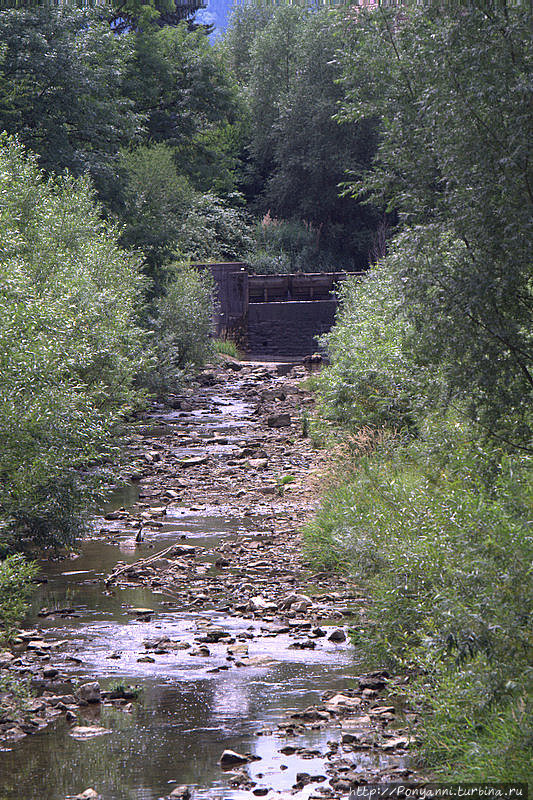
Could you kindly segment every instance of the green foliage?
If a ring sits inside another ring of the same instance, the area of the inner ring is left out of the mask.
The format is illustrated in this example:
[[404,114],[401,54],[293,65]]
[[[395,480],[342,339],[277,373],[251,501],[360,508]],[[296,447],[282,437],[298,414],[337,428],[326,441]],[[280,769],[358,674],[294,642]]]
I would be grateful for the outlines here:
[[236,344],[232,339],[227,338],[225,339],[217,339],[213,340],[214,351],[219,354],[223,355],[227,355],[239,360],[242,356]]
[[[180,250],[183,255],[193,261],[239,260],[250,249],[251,243],[250,229],[246,213],[242,210],[233,206],[228,202],[210,193],[196,195],[192,206],[182,227],[178,244]],[[228,199],[238,201],[238,196]]]
[[109,23],[116,34],[132,30],[141,31],[156,27],[162,27],[168,25],[175,26],[192,15],[198,9],[203,7],[203,3],[195,0],[143,0],[125,0],[112,7],[109,19]]
[[125,92],[134,102],[136,111],[145,118],[147,143],[163,142],[176,149],[180,174],[187,174],[191,167],[196,168],[197,153],[193,145],[197,138],[225,123],[232,122],[237,109],[235,89],[215,49],[211,47],[207,38],[201,31],[190,31],[183,22],[176,27],[167,27],[142,33],[134,37],[134,53],[127,70]]
[[348,571],[370,595],[366,618],[352,636],[362,651],[379,664],[388,662],[412,675],[407,697],[424,712],[418,730],[421,754],[433,772],[447,778],[496,781],[530,779],[533,618],[531,507],[531,400],[532,392],[531,179],[527,137],[531,124],[530,86],[524,76],[531,73],[530,9],[504,4],[490,7],[474,1],[459,14],[444,6],[361,12],[348,28],[354,42],[342,53],[345,95],[341,116],[349,123],[374,120],[379,127],[379,144],[371,172],[353,177],[350,188],[356,198],[385,203],[397,213],[400,227],[386,257],[362,284],[347,284],[334,330],[325,339],[332,364],[317,378],[323,413],[343,431],[344,458],[339,479],[307,533],[307,546],[316,563]]
[[187,213],[191,208],[194,193],[187,179],[178,175],[172,150],[168,145],[162,143],[149,146],[144,146],[123,153],[121,165],[125,183],[124,200],[120,213],[125,225],[121,240],[125,246],[135,247],[142,251],[146,260],[145,272],[153,279],[156,293],[160,291],[165,275],[165,268],[175,256]]
[[213,323],[212,293],[213,289],[211,277],[192,268],[176,266],[162,296],[155,301],[151,328],[152,346],[156,362],[143,375],[143,381],[148,388],[160,396],[176,390],[182,383],[185,376],[191,367],[200,367],[213,353],[211,338]]
[[133,686],[127,683],[125,679],[114,680],[109,686],[108,689],[111,699],[137,699],[140,695],[142,691],[142,688],[138,686]]
[[532,211],[533,197],[529,133],[533,122],[530,81],[533,51],[530,33],[531,9],[525,5],[500,4],[489,10],[482,2],[473,2],[458,16],[453,9],[430,6],[411,8],[396,21],[393,10],[361,15],[353,28],[354,46],[345,50],[343,119],[355,122],[370,118],[379,120],[380,140],[372,170],[351,185],[354,195],[388,203],[399,215],[405,229],[395,248],[394,265],[404,312],[413,327],[412,348],[417,361],[442,372],[452,401],[468,405],[470,416],[488,432],[513,446],[531,446],[531,402],[533,386],[532,295],[531,272],[533,232]]
[[34,565],[27,562],[21,554],[15,554],[0,560],[0,639],[5,638],[9,639],[15,628],[23,618],[31,591],[31,581],[37,571]]
[[135,303],[142,288],[137,261],[118,247],[116,231],[102,221],[89,184],[85,179],[45,180],[32,157],[26,156],[21,145],[5,138],[0,142],[0,220],[1,242],[0,340],[2,383],[0,394],[0,513],[7,526],[3,535],[52,544],[71,541],[82,526],[87,502],[99,480],[86,467],[92,462],[111,459],[114,451],[113,434],[116,425],[137,397],[130,386],[141,361],[142,337],[135,324]]
[[317,271],[322,269],[362,267],[367,265],[372,228],[377,224],[376,212],[348,197],[340,197],[338,185],[345,177],[346,170],[368,167],[375,147],[374,126],[366,120],[357,125],[340,126],[334,118],[343,92],[339,84],[340,66],[336,58],[337,48],[343,47],[342,26],[336,16],[326,9],[313,9],[283,4],[276,7],[246,6],[235,9],[222,49],[229,65],[246,85],[243,94],[249,108],[249,151],[242,189],[262,215],[268,212],[292,233],[291,246],[280,253],[274,243],[262,243],[259,235],[253,267],[259,272],[287,271],[285,255],[290,258],[290,270]]
[[126,65],[131,57],[132,37],[118,37],[109,29],[109,25],[92,13],[66,8],[36,7],[32,9],[3,11],[0,16],[0,128],[18,136],[25,145],[39,155],[39,165],[49,172],[61,173],[67,169],[76,176],[89,171],[102,197],[113,196],[119,147],[134,139],[140,121],[123,89],[123,78]]
[[[507,773],[501,759],[495,759],[488,774],[481,773],[498,747],[498,736],[523,738],[520,747],[525,750],[525,716],[519,714],[514,721],[512,711],[530,702],[533,605],[532,573],[533,541],[525,510],[531,503],[531,459],[505,456],[474,449],[459,426],[439,424],[423,431],[420,438],[391,446],[391,441],[379,444],[372,454],[357,457],[351,477],[332,490],[307,534],[308,552],[322,566],[343,567],[369,592],[371,601],[363,627],[355,632],[355,641],[377,664],[392,663],[395,668],[415,670],[421,677],[413,686],[413,699],[424,703],[426,711],[422,721],[423,750],[432,765],[456,774],[503,780]],[[498,733],[493,723],[505,719]],[[484,477],[495,472],[495,477],[488,484]]]
[[319,257],[317,232],[308,224],[296,221],[290,221],[273,219],[268,212],[261,222],[255,225],[255,238],[253,250],[247,255],[246,260],[252,270],[259,274],[271,273],[276,274],[300,271],[305,272],[317,271],[316,261]]
[[365,278],[349,278],[340,288],[340,306],[333,329],[321,339],[330,356],[331,363],[316,379],[323,416],[335,423],[354,431],[363,426],[387,427],[397,429],[413,429],[417,423],[417,414],[427,403],[432,381],[426,371],[417,369],[405,345],[412,328],[401,312],[401,304],[390,269],[385,263],[370,271]]
[[278,476],[276,482],[277,491],[279,496],[281,497],[285,494],[286,487],[295,481],[295,477],[293,475],[287,474],[288,475]]

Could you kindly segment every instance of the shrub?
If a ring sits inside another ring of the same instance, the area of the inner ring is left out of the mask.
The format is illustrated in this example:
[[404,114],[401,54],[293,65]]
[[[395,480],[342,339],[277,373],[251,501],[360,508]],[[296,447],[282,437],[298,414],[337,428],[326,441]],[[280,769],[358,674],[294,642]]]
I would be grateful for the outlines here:
[[182,382],[187,372],[193,367],[199,367],[213,354],[211,336],[213,328],[213,284],[210,276],[207,272],[202,273],[191,267],[174,266],[174,276],[169,281],[163,295],[155,301],[151,330],[154,358],[153,366],[143,374],[143,380],[150,390],[161,396],[176,390]]
[[35,576],[36,568],[25,560],[21,554],[15,554],[0,560],[0,639],[4,637],[9,638],[14,628],[21,620],[25,612],[30,594],[31,579]]
[[348,279],[340,288],[340,305],[334,328],[320,340],[331,360],[331,365],[322,371],[317,381],[322,413],[328,420],[353,430],[365,425],[384,426],[410,429],[416,426],[417,414],[427,401],[428,390],[434,382],[424,370],[417,369],[404,344],[410,330],[401,308],[401,300],[397,292],[393,276],[385,262],[369,272],[363,280],[357,277]]
[[[196,193],[182,226],[176,246],[182,254],[193,261],[240,260],[250,248],[252,242],[247,215],[240,209],[211,193],[200,194]],[[230,195],[229,199],[238,204],[241,200],[240,195]]]
[[15,544],[27,539],[45,545],[71,542],[82,526],[88,502],[96,491],[100,478],[86,467],[113,458],[116,426],[137,397],[131,382],[141,362],[142,335],[135,323],[135,304],[142,287],[137,260],[117,247],[117,231],[102,221],[88,180],[68,178],[47,180],[17,142],[3,138],[0,143],[0,271],[2,288],[0,294],[0,342],[2,381],[0,392],[0,514],[5,524],[1,535]]
[[456,422],[423,427],[418,438],[379,447],[371,454],[359,458],[350,479],[332,489],[316,519],[307,532],[307,547],[312,557],[322,565],[344,567],[368,590],[371,602],[364,625],[353,634],[360,648],[375,662],[409,670],[420,676],[410,692],[426,708],[421,731],[423,750],[432,766],[451,770],[454,774],[499,779],[511,773],[493,763],[485,776],[480,765],[488,765],[498,746],[498,736],[524,743],[527,737],[523,709],[530,704],[533,602],[532,562],[533,541],[525,510],[531,502],[531,459],[524,456],[509,456],[473,447],[466,432]]

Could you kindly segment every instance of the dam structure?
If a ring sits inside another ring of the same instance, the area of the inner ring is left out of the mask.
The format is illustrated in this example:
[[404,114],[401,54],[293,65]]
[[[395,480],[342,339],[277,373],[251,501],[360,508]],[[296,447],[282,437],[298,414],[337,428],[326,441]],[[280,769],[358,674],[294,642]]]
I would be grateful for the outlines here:
[[243,351],[253,356],[305,356],[317,351],[316,337],[330,330],[333,324],[338,303],[335,288],[350,275],[362,275],[362,273],[334,272],[330,273],[250,274],[246,262],[225,262],[224,263],[196,264],[196,268],[209,270],[213,277],[216,289],[215,333],[219,337],[231,337]]

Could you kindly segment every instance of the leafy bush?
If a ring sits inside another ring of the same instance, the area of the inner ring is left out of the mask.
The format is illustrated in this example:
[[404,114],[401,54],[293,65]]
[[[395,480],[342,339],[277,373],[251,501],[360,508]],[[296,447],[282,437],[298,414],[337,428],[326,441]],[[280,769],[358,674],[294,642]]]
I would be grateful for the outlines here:
[[370,425],[412,429],[416,424],[417,411],[427,402],[429,388],[433,381],[424,370],[417,369],[405,346],[410,327],[405,319],[393,275],[384,262],[369,272],[363,280],[356,278],[348,279],[340,288],[340,306],[333,329],[320,340],[328,352],[332,363],[317,378],[322,413],[326,418],[351,430]]
[[143,379],[148,388],[163,397],[167,392],[176,390],[191,367],[199,367],[213,354],[213,348],[211,338],[213,327],[213,285],[210,275],[206,272],[201,273],[192,267],[176,266],[174,270],[174,277],[170,279],[163,295],[155,301],[153,318],[151,322],[152,349],[154,354],[154,364],[143,374]]
[[0,341],[2,380],[0,391],[0,514],[4,522],[3,538],[28,539],[44,544],[71,542],[82,526],[87,502],[95,493],[99,480],[87,466],[113,458],[115,426],[137,398],[131,383],[141,361],[142,334],[135,324],[135,304],[142,287],[137,260],[117,247],[117,231],[102,221],[89,184],[85,179],[46,180],[39,171],[33,156],[28,156],[17,142],[4,138],[0,141],[0,236],[1,246]]
[[452,401],[460,403],[483,430],[511,446],[531,448],[533,429],[531,412],[533,395],[532,285],[533,227],[529,137],[532,121],[531,88],[523,76],[531,73],[531,9],[522,3],[500,5],[487,15],[484,3],[474,1],[459,16],[452,7],[413,3],[406,14],[392,4],[378,14],[364,10],[352,27],[353,46],[343,49],[345,96],[340,115],[346,121],[377,120],[380,142],[371,168],[351,184],[355,196],[385,203],[397,212],[403,228],[394,259],[405,312],[413,328],[412,346],[418,360],[440,372]]
[[9,638],[14,628],[21,620],[26,609],[26,604],[30,594],[31,579],[36,575],[36,568],[25,560],[21,554],[15,554],[0,560],[0,639],[4,637]]
[[194,193],[187,179],[178,174],[172,150],[168,145],[162,143],[149,146],[144,146],[122,153],[121,165],[125,187],[123,201],[120,213],[125,225],[121,240],[125,246],[138,248],[146,257],[146,271],[155,282],[155,292],[160,293],[166,266],[175,258],[177,245],[186,215],[191,207]]
[[327,269],[329,265],[325,260],[324,254],[318,247],[319,235],[312,225],[295,220],[274,219],[268,212],[255,226],[254,235],[255,240],[253,249],[247,254],[246,259],[252,270],[259,274],[277,274],[295,272],[312,272]]
[[[533,585],[531,570],[533,540],[525,512],[531,501],[531,459],[523,456],[504,456],[474,448],[457,423],[449,426],[441,424],[422,430],[419,438],[401,443],[384,442],[373,453],[357,458],[351,479],[332,489],[316,519],[307,532],[307,547],[312,557],[329,567],[341,566],[369,591],[371,602],[364,625],[353,634],[359,646],[377,662],[411,670],[422,676],[412,693],[425,704],[423,741],[433,764],[445,766],[449,757],[444,742],[453,738],[457,759],[474,764],[475,758],[470,749],[476,741],[480,760],[487,765],[490,760],[479,742],[479,734],[489,736],[494,717],[503,714],[511,725],[510,704],[525,702],[531,687],[530,659],[532,655]],[[496,779],[502,774],[493,765],[490,777]],[[496,477],[488,483],[486,477],[496,470]]]
[[[194,261],[240,260],[250,248],[252,242],[249,225],[246,214],[240,209],[232,206],[226,201],[211,193],[199,194],[195,196],[182,227],[177,244],[179,251],[185,256]],[[239,203],[240,197],[230,195],[229,199]]]

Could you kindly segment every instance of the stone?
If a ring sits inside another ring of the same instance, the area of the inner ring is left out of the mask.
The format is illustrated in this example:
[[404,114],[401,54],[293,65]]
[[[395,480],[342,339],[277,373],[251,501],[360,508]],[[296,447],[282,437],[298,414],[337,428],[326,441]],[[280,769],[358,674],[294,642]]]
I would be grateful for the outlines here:
[[248,461],[249,466],[255,469],[265,469],[268,465],[268,460],[265,458],[250,458]]
[[4,668],[9,666],[14,659],[14,655],[7,651],[3,651],[5,652],[0,652],[0,668]]
[[300,594],[293,593],[286,596],[281,602],[279,607],[283,610],[290,610],[295,611],[298,613],[305,613],[313,604],[312,600],[307,596]]
[[346,641],[346,635],[343,629],[339,628],[333,631],[328,637],[328,640],[337,643],[341,643]]
[[90,682],[81,685],[76,692],[76,697],[80,700],[89,703],[101,703],[101,689],[98,682]]
[[276,428],[287,427],[291,425],[291,419],[290,414],[286,413],[276,414],[268,416],[267,421],[267,425],[272,428]]
[[102,735],[111,734],[112,731],[99,726],[74,726],[69,732],[70,736],[79,740],[85,740]]
[[172,800],[190,800],[191,794],[189,787],[185,785],[177,785],[171,792],[169,796]]
[[358,710],[361,705],[362,701],[359,697],[350,697],[341,693],[338,693],[328,700],[325,705],[329,709],[333,711],[347,711]]
[[379,746],[382,750],[387,751],[393,750],[401,748],[407,748],[409,745],[409,741],[408,737],[394,737],[383,743]]
[[359,678],[359,688],[362,689],[368,688],[369,689],[379,690],[384,688],[388,682],[389,674],[384,670],[361,676]]
[[58,671],[56,668],[52,667],[48,667],[43,670],[43,677],[46,678],[54,678],[58,675]]
[[222,753],[220,760],[220,765],[224,768],[228,768],[248,763],[248,758],[246,755],[240,754],[235,751],[227,749]]
[[75,796],[74,800],[100,800],[100,796],[96,790],[92,788],[88,788],[83,792]]
[[261,595],[256,596],[251,598],[248,605],[248,610],[255,612],[277,611],[277,605],[267,600]]
[[208,647],[204,645],[203,645],[198,648],[195,648],[190,651],[189,655],[192,656],[209,657],[210,655],[210,651]]
[[196,457],[190,457],[178,460],[178,464],[181,468],[185,468],[197,466],[201,465],[206,464],[208,459],[207,456],[198,456]]

